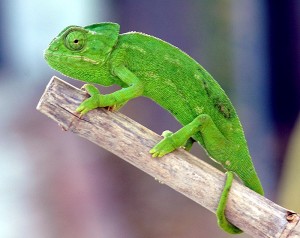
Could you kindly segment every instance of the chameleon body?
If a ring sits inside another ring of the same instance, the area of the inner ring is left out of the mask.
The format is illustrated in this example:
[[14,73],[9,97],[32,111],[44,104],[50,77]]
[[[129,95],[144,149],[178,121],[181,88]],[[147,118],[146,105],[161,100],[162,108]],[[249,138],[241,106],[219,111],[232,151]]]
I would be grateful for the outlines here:
[[167,131],[163,133],[164,138],[149,151],[153,157],[160,157],[182,146],[189,151],[194,141],[199,142],[211,158],[222,165],[227,171],[227,178],[217,212],[219,226],[229,233],[241,233],[239,229],[228,222],[224,214],[226,203],[232,180],[233,173],[237,175],[246,186],[260,194],[263,194],[263,189],[250,157],[243,130],[237,114],[227,95],[209,73],[192,58],[176,47],[155,37],[137,32],[130,32],[119,35],[119,25],[115,23],[100,23],[84,27],[70,26],[64,29],[50,44],[45,53],[45,59],[51,67],[70,77],[89,83],[93,83],[105,86],[116,84],[123,88],[108,95],[103,95],[91,84],[84,85],[84,89],[89,93],[90,97],[83,102],[76,110],[81,116],[98,107],[108,107],[113,110],[117,110],[129,100],[139,96],[148,97],[170,112],[183,126],[180,130],[174,133]]

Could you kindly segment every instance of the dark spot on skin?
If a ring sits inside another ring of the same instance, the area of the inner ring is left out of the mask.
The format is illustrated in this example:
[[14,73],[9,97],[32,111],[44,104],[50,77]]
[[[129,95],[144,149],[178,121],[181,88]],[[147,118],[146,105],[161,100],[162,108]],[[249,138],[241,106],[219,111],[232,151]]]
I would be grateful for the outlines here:
[[228,119],[231,118],[231,111],[229,107],[228,109],[228,106],[222,102],[218,100],[216,100],[214,104],[214,105],[223,116]]
[[179,113],[175,111],[174,112],[171,108],[170,113],[176,117],[178,114]]
[[206,76],[209,77],[209,75],[207,75],[206,71],[200,68],[198,68],[199,73],[202,81],[203,87],[203,88],[205,91],[208,98],[212,101],[215,108],[227,119],[231,118],[233,116],[232,113],[230,106],[231,105],[227,105],[226,100],[224,103],[224,100],[216,95],[216,93],[211,87],[210,81],[206,79]]
[[203,78],[202,77],[203,86],[206,93],[209,98],[211,95],[208,85],[207,81]]
[[210,86],[206,79],[206,71],[200,68],[197,68],[198,73],[197,76],[198,80],[200,78],[202,81],[203,88],[205,91],[207,96],[210,97],[212,93],[211,92]]

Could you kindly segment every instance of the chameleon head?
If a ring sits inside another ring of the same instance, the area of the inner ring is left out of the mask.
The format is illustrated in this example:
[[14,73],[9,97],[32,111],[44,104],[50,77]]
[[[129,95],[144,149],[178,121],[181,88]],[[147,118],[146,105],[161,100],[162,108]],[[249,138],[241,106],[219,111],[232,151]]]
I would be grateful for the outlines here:
[[[70,26],[64,29],[57,37],[53,39],[49,46],[44,53],[44,58],[51,67],[56,70],[67,76],[87,82],[99,82],[100,73],[101,69],[105,64],[114,46],[117,42],[119,34],[119,25],[115,23],[101,23],[84,27]],[[105,85],[109,85],[112,83],[104,80],[101,84]]]

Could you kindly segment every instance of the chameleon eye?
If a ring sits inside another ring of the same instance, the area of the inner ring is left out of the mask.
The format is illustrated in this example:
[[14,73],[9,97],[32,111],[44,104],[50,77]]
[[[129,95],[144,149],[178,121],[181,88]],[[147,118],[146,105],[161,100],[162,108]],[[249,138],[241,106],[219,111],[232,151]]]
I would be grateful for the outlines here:
[[85,33],[81,31],[77,30],[71,30],[65,37],[65,45],[68,49],[72,50],[77,51],[81,50],[84,46],[85,45],[86,37]]

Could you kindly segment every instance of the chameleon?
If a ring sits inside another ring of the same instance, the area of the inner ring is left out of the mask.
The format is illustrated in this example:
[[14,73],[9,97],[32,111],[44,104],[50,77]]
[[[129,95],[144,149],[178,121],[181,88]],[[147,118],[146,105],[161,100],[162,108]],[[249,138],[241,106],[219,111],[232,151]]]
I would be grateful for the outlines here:
[[[226,178],[224,188],[221,194],[216,213],[219,227],[228,233],[235,234],[241,233],[243,231],[228,221],[225,214],[225,210],[234,175],[240,178],[244,185],[263,196],[264,191],[251,159],[242,126],[236,111],[227,95],[214,78],[197,62],[187,54],[175,46],[151,35],[138,32],[129,32],[120,34],[120,24],[109,22],[102,22],[83,27],[72,25],[65,28],[53,39],[44,53],[44,57],[50,67],[69,77],[85,82],[83,88],[90,96],[77,107],[76,111],[81,117],[93,109],[107,107],[113,111],[120,109],[131,99],[141,96],[148,97],[172,114],[180,123],[183,127],[176,132],[166,131],[162,133],[163,139],[148,152],[154,157],[161,157],[181,147],[189,151],[194,142],[198,142],[212,159],[223,166],[226,171]],[[122,88],[104,96],[93,84],[104,86],[118,85]]]

